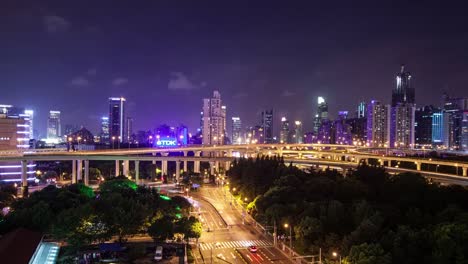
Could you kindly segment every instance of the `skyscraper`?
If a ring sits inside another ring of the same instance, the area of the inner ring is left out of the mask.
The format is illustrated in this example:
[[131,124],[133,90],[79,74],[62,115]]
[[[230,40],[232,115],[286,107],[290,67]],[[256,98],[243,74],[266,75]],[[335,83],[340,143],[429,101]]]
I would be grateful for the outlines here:
[[125,130],[125,103],[126,99],[122,97],[110,97],[109,100],[109,134],[110,138],[114,141],[116,140],[122,143],[125,139],[124,135],[126,131]]
[[232,117],[232,139],[231,143],[234,144],[241,144],[242,142],[241,129],[242,131],[242,124],[240,118],[241,117]]
[[364,102],[360,102],[357,108],[357,112],[355,113],[357,113],[356,117],[359,118],[364,118],[366,115],[366,103]]
[[50,139],[57,139],[61,137],[61,122],[60,118],[61,112],[59,111],[50,111],[49,114],[47,125],[47,138]]
[[447,123],[444,129],[444,137],[447,145],[450,149],[457,150],[468,150],[467,142],[468,144],[468,134],[467,117],[466,117],[468,110],[468,98],[451,98],[445,93],[443,97],[444,103],[443,109],[447,119]]
[[425,107],[418,108],[415,113],[415,144],[419,146],[423,146],[432,145],[433,127],[433,117],[434,113],[439,111],[432,106],[423,106]]
[[411,80],[412,76],[411,76],[410,72],[405,72],[405,65],[401,65],[401,71],[397,74],[396,79],[396,85],[392,92],[392,107],[396,106],[399,104],[410,104],[415,105],[415,90],[411,84]]
[[281,122],[280,140],[280,143],[289,143],[289,121],[285,118],[287,117],[282,117]]
[[415,135],[415,109],[414,105],[408,104],[401,104],[391,108],[391,131],[390,138],[391,146],[397,148],[413,148],[415,143],[414,139]]
[[126,124],[125,126],[126,130],[125,134],[126,142],[131,143],[132,143],[133,139],[132,137],[133,131],[133,118],[129,117],[128,117],[126,119]]
[[202,128],[203,145],[224,145],[224,138],[226,134],[226,124],[225,120],[226,116],[226,107],[223,109],[220,92],[214,90],[212,98],[207,98],[203,99],[203,130]]
[[272,143],[273,141],[273,110],[268,111],[268,110],[262,112],[262,118],[263,138],[263,142],[260,143]]
[[101,124],[100,141],[103,143],[108,143],[110,142],[109,125],[109,117],[101,117]]
[[367,105],[367,145],[373,147],[390,147],[390,119],[391,109],[390,105],[384,105],[379,102],[373,99],[370,104]]
[[391,126],[390,131],[390,146],[402,148],[414,147],[415,119],[415,91],[411,81],[412,76],[409,72],[405,72],[404,65],[402,65],[400,73],[397,74],[395,87],[392,92]]
[[302,144],[303,142],[303,137],[302,122],[300,121],[295,121],[294,134],[294,143],[298,144]]
[[318,103],[317,110],[314,120],[314,133],[317,133],[323,121],[328,119],[328,106],[323,97],[318,97],[317,102]]

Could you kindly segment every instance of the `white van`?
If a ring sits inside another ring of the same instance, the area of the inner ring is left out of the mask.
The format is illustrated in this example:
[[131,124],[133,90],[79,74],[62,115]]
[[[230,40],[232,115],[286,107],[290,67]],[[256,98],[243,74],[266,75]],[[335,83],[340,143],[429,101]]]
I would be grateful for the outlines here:
[[163,256],[163,247],[161,246],[157,246],[155,252],[154,260],[158,261],[162,260]]

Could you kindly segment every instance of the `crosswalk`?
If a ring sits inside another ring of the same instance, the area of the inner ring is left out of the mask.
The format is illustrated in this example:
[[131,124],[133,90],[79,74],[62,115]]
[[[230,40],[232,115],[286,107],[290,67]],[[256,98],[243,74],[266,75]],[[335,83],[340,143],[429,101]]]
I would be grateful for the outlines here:
[[244,248],[253,245],[262,247],[271,246],[273,246],[271,242],[267,240],[241,240],[239,241],[228,241],[212,243],[200,243],[199,246],[201,250],[209,250],[219,248]]

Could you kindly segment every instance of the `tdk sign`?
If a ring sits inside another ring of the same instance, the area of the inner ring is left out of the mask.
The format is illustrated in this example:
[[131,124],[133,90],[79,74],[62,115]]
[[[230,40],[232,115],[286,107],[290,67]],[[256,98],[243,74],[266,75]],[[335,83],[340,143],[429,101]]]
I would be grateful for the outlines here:
[[158,140],[156,143],[157,146],[162,147],[168,147],[177,146],[177,141],[174,139],[161,139],[163,140]]

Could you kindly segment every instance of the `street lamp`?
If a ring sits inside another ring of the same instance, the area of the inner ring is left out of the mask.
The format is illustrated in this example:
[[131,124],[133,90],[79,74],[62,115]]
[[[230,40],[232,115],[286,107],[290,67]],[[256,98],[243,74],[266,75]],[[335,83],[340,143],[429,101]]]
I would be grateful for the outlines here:
[[335,258],[339,257],[339,263],[341,264],[342,260],[341,262],[341,255],[340,254],[336,252],[332,252],[332,256]]
[[187,198],[188,196],[189,189],[187,188],[185,189],[186,193]]
[[112,136],[112,146],[114,150],[115,148],[115,141],[116,137],[114,136]]
[[291,225],[290,225],[286,223],[284,225],[285,228],[289,228],[289,247],[292,255],[292,229]]

